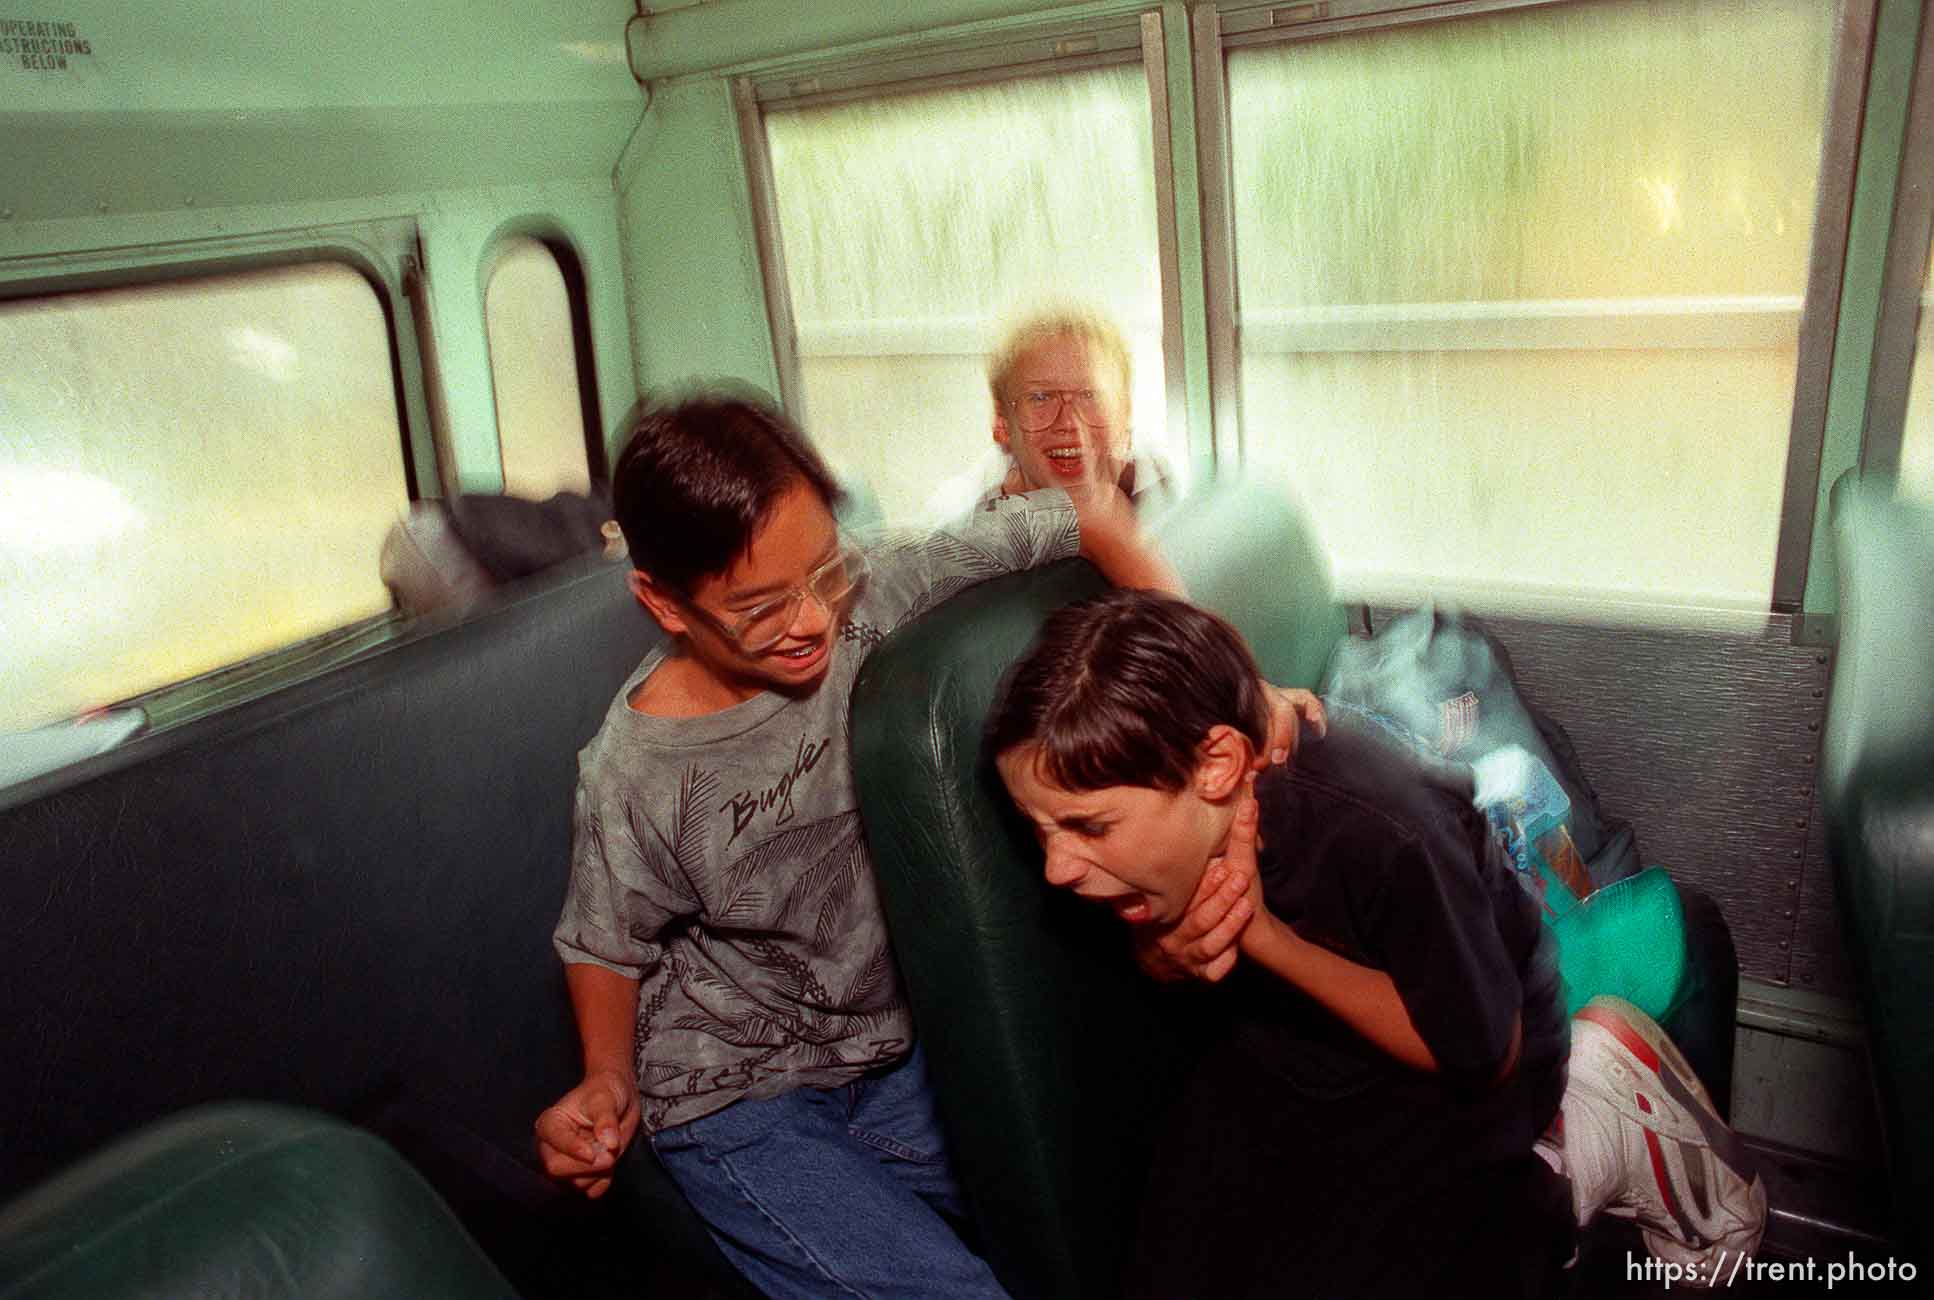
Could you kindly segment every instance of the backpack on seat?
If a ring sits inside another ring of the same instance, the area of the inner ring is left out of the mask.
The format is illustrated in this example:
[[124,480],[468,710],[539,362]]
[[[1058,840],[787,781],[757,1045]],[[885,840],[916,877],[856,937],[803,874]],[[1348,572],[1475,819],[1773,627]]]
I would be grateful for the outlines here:
[[[1507,649],[1475,619],[1428,605],[1389,622],[1371,637],[1346,639],[1332,653],[1320,691],[1327,699],[1374,715],[1428,750],[1479,768],[1479,787],[1485,766],[1530,773],[1514,845],[1509,813],[1491,809],[1556,937],[1570,1014],[1597,995],[1617,995],[1664,1024],[1707,1084],[1722,1115],[1729,1111],[1738,964],[1730,934],[1710,898],[1674,883],[1661,867],[1641,869],[1635,837],[1629,823],[1606,817],[1565,728],[1521,694]],[[1590,883],[1583,895],[1557,882],[1564,870],[1534,871],[1547,808],[1558,808]],[[1540,792],[1537,783],[1548,775],[1560,791]]]
[[1640,860],[1629,823],[1605,818],[1569,735],[1559,723],[1521,695],[1509,655],[1502,643],[1475,619],[1428,605],[1390,621],[1369,638],[1351,638],[1338,645],[1331,656],[1319,693],[1394,720],[1442,756],[1470,764],[1515,744],[1554,775],[1570,804],[1569,834],[1596,888],[1636,873]]

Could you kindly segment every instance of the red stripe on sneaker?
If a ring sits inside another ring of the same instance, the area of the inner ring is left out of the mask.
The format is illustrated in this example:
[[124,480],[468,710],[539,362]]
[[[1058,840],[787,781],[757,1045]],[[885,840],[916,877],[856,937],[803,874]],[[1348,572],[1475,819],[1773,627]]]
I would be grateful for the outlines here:
[[1660,1058],[1649,1043],[1624,1019],[1602,1008],[1588,1005],[1575,1014],[1574,1019],[1589,1021],[1607,1030],[1655,1074],[1660,1073]]
[[1657,1185],[1661,1193],[1665,1207],[1675,1223],[1683,1223],[1684,1216],[1677,1204],[1669,1181],[1661,1147],[1656,1135],[1649,1130],[1644,1130],[1648,1153]]

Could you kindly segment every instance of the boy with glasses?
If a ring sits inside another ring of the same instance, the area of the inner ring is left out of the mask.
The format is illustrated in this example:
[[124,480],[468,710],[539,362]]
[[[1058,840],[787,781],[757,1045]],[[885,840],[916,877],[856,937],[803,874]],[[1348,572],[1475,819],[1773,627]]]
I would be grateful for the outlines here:
[[931,518],[951,518],[987,500],[1058,486],[1077,496],[1101,485],[1117,487],[1132,500],[1164,485],[1170,477],[1155,458],[1135,449],[1131,421],[1132,368],[1129,348],[1120,330],[1105,314],[1083,306],[1063,303],[1024,315],[1004,331],[989,357],[988,376],[992,405],[992,438],[998,454],[940,490],[927,505]]
[[1044,493],[1004,501],[934,535],[893,535],[860,549],[842,536],[832,515],[841,493],[798,429],[760,401],[704,395],[643,415],[612,475],[615,512],[630,548],[632,591],[672,639],[633,672],[580,760],[572,880],[554,942],[564,962],[584,1049],[585,1079],[536,1121],[539,1150],[548,1172],[597,1197],[639,1128],[734,1265],[769,1295],[998,1296],[998,1283],[947,1222],[961,1213],[859,824],[846,736],[849,693],[864,654],[904,620],[983,579],[1082,553],[1116,584],[1176,587],[1168,567],[1142,546],[1120,495]]

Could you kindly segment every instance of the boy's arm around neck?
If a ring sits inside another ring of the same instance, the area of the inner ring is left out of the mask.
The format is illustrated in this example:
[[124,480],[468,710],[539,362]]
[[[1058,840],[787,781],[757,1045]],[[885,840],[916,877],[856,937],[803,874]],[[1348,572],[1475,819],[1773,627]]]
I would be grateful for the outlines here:
[[[1296,986],[1388,1056],[1412,1068],[1439,1074],[1449,1087],[1469,1096],[1503,1084],[1515,1075],[1523,1048],[1522,985],[1481,874],[1469,857],[1461,822],[1426,819],[1423,833],[1405,834],[1376,822],[1375,844],[1367,846],[1361,834],[1334,842],[1315,832],[1310,844],[1295,842],[1297,825],[1272,823],[1272,834],[1292,834],[1278,852],[1305,848],[1316,856],[1305,869],[1328,873],[1340,872],[1367,949],[1381,954],[1373,967],[1303,937],[1269,910],[1268,897],[1259,897],[1257,915],[1241,938],[1243,956]],[[1232,829],[1231,848],[1253,856],[1259,809],[1252,803],[1240,812]],[[1351,767],[1374,760],[1374,752],[1352,756]]]
[[[1439,1064],[1413,1023],[1392,978],[1387,973],[1364,967],[1302,938],[1265,910],[1245,931],[1241,943],[1242,954],[1308,994],[1399,1063],[1431,1074],[1439,1072]],[[1506,1083],[1516,1071],[1522,1048],[1522,1013],[1513,1016],[1508,1050],[1489,1083],[1492,1088]]]

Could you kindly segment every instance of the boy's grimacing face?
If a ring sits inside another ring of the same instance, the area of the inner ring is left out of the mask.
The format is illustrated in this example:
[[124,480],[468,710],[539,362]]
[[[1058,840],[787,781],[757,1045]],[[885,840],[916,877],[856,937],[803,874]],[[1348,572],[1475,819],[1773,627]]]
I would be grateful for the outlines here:
[[1037,744],[1026,744],[999,754],[995,764],[1011,797],[1036,830],[1045,855],[1044,874],[1049,883],[1110,907],[1128,924],[1168,925],[1182,919],[1210,860],[1224,852],[1235,812],[1234,800],[1221,796],[1220,782],[1205,787],[1202,773],[1176,793],[1144,786],[1116,786],[1090,791],[1068,791],[1049,781],[1039,769]]

